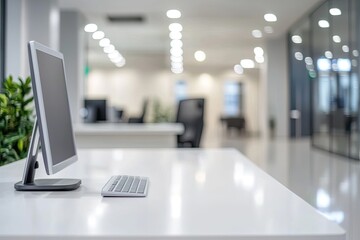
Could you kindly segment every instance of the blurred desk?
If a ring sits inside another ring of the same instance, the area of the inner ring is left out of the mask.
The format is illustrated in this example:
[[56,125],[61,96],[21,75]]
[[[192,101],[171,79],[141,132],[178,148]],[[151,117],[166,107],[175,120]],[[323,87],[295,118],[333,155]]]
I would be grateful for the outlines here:
[[[0,240],[68,240],[72,239],[111,240],[119,239],[144,240],[202,240],[206,239],[219,240],[346,240],[345,232],[335,223],[328,220],[311,206],[263,171],[237,151],[229,149],[110,149],[84,150],[80,149],[78,153],[79,161],[53,176],[59,178],[82,178],[82,184],[78,190],[67,192],[16,192],[13,186],[22,176],[24,161],[19,161],[0,168]],[[102,188],[112,174],[144,175],[149,177],[150,185],[148,196],[144,198],[102,198],[100,194]],[[37,171],[37,178],[47,178],[41,157],[39,157],[40,167]]]
[[175,123],[160,123],[138,124],[116,123],[96,123],[94,124],[80,124],[74,125],[74,131],[76,144],[78,148],[134,148],[138,147],[147,148],[173,148],[177,147],[177,135],[183,133],[185,127],[181,124]]

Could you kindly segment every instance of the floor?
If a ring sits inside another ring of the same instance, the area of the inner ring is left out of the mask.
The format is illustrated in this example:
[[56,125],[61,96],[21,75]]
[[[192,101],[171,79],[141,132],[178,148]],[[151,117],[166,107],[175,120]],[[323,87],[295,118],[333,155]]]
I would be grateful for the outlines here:
[[236,134],[226,134],[226,136],[205,139],[205,147],[227,147],[236,148],[265,171],[317,209],[328,218],[338,223],[347,231],[348,240],[356,240],[360,239],[360,162],[355,160],[348,159],[320,150],[312,148],[309,139],[294,140],[280,139],[264,139],[257,137],[252,137],[240,136]]

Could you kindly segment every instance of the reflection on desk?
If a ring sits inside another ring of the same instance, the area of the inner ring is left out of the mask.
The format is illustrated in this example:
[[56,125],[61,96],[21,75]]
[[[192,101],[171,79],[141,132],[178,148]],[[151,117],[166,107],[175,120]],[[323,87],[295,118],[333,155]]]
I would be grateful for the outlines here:
[[136,147],[151,148],[175,148],[177,145],[177,135],[183,133],[184,129],[184,125],[177,123],[159,123],[147,124],[107,123],[99,123],[95,124],[78,124],[74,126],[74,131],[77,148],[132,148]]
[[[328,220],[308,204],[257,167],[237,151],[229,149],[209,150],[188,150],[168,149],[164,150],[144,149],[104,150],[78,150],[79,161],[54,177],[62,177],[81,178],[83,183],[78,190],[70,192],[15,192],[12,184],[21,178],[24,162],[20,161],[0,168],[0,239],[71,239],[90,238],[94,240],[105,239],[182,239],[238,239],[273,240],[278,239],[345,240],[345,233],[339,226]],[[101,189],[111,175],[122,174],[147,176],[151,179],[147,198],[101,198],[100,193]],[[44,167],[40,166],[37,177],[45,177]]]

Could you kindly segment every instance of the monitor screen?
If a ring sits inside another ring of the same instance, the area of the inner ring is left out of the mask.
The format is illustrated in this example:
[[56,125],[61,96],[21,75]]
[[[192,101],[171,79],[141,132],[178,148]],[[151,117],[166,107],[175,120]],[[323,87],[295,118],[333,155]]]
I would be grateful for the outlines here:
[[107,120],[107,110],[106,112],[107,107],[107,103],[106,99],[85,99],[84,102],[84,106],[87,110],[86,122],[90,122],[105,121]]
[[63,58],[62,54],[32,41],[29,45],[30,61],[35,102],[36,109],[39,126],[42,150],[47,173],[52,174],[57,172],[72,163],[77,159],[69,105],[66,84],[66,77]]

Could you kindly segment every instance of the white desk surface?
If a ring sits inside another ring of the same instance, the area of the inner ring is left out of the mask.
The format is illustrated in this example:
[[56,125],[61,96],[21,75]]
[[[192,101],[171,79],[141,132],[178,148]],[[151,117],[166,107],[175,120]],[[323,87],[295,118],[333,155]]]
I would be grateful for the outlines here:
[[[17,162],[0,168],[0,239],[81,239],[85,238],[98,239],[235,239],[257,239],[276,240],[280,239],[345,240],[345,231],[325,218],[312,207],[264,172],[235,150],[211,150],[141,149],[111,150],[78,150],[79,161],[53,177],[82,178],[82,185],[78,190],[70,192],[16,192],[12,185],[21,178],[24,161]],[[100,191],[111,175],[116,174],[144,175],[150,177],[151,184],[147,198],[101,198]],[[45,175],[42,162],[37,177]]]
[[92,123],[88,124],[80,123],[74,125],[74,131],[75,135],[82,134],[82,135],[91,134],[111,135],[126,134],[133,134],[135,135],[140,134],[145,135],[150,134],[148,135],[159,134],[157,135],[166,134],[179,134],[183,133],[184,129],[183,125],[179,123],[151,123],[139,124],[133,123],[135,124],[121,123]]

